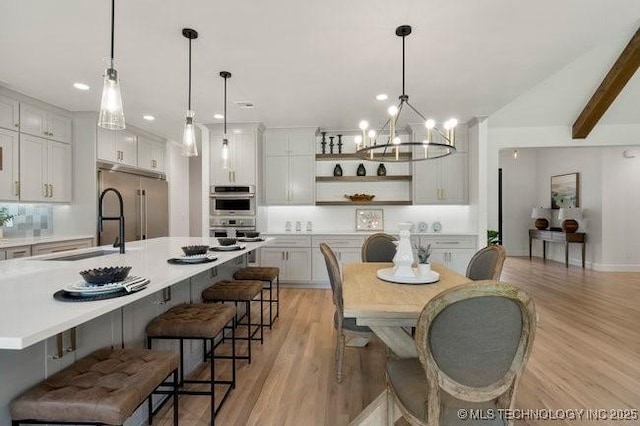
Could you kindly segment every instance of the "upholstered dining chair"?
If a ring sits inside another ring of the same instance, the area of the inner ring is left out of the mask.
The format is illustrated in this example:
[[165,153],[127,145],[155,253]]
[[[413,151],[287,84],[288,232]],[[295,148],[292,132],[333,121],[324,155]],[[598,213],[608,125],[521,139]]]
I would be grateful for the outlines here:
[[[513,421],[504,421],[497,414],[497,409],[513,409],[517,387],[531,352],[537,320],[534,302],[528,295],[512,285],[496,281],[485,280],[459,286],[443,292],[427,303],[419,316],[415,339],[419,359],[392,359],[388,361],[386,372],[389,393],[397,404],[403,417],[412,425],[425,425],[430,426],[511,425]],[[466,414],[470,410],[481,409],[485,415],[493,408],[496,419],[475,422],[470,418],[462,418],[457,412],[464,409]]]
[[396,253],[396,244],[393,242],[398,240],[394,237],[385,233],[377,233],[368,237],[363,244],[361,252],[361,257],[363,262],[391,262]]
[[369,327],[357,326],[354,318],[344,318],[343,311],[342,282],[342,278],[337,257],[331,248],[325,243],[320,243],[320,249],[325,259],[333,296],[333,302],[335,306],[334,321],[334,325],[336,329],[337,335],[335,358],[336,358],[336,379],[339,384],[342,380],[342,375],[345,344],[345,331],[368,339],[372,337],[372,333]]
[[499,280],[500,278],[506,256],[504,248],[500,245],[490,245],[476,252],[469,263],[466,272],[466,277],[472,280]]

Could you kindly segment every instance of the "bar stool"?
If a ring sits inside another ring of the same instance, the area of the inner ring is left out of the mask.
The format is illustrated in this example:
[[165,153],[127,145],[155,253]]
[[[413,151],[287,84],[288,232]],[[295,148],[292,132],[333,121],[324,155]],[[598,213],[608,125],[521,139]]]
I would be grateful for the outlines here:
[[[228,324],[233,324],[236,312],[235,306],[229,305],[215,305],[198,303],[177,305],[152,320],[146,327],[147,339],[147,345],[150,350],[154,339],[170,339],[179,341],[179,365],[180,377],[178,393],[186,395],[210,395],[211,401],[211,425],[214,424],[215,417],[235,385],[236,380],[235,349],[235,333],[233,329],[231,333],[232,347],[232,355],[228,357],[217,356],[214,354],[215,338],[220,335]],[[208,340],[211,344],[210,380],[204,380],[184,379],[184,340],[202,340],[205,347]],[[232,380],[215,380],[215,359],[232,359]],[[215,385],[228,385],[218,407],[215,406]],[[187,390],[182,388],[184,384],[191,384],[193,383],[210,385],[210,389],[206,391]]]
[[[251,322],[251,304],[259,294],[260,308],[262,312],[263,302],[262,284],[260,281],[246,280],[221,280],[202,291],[202,298],[205,303],[226,302],[234,302],[236,312],[235,325],[247,325],[247,337],[235,337],[236,340],[247,340],[247,356],[236,355],[236,359],[247,359],[251,364],[251,341],[256,340],[263,343],[263,322],[262,315],[260,315],[260,323],[256,324]],[[239,302],[244,302],[245,306],[245,313],[239,317],[237,308]],[[247,317],[247,324],[241,324],[242,319]],[[259,330],[259,337],[255,337],[258,332]],[[256,327],[253,331],[251,327]]]
[[[148,424],[151,424],[153,417],[168,400],[173,400],[173,425],[178,426],[178,361],[176,353],[143,349],[114,349],[106,348],[97,351],[79,360],[28,390],[11,402],[10,408],[13,426],[24,424],[97,424],[122,425],[147,398],[149,402]],[[151,400],[153,394],[169,395],[153,411]],[[160,386],[171,386],[173,390],[159,390]]]
[[[256,280],[268,283],[269,297],[268,301],[269,303],[269,320],[268,324],[264,324],[264,327],[268,325],[271,330],[274,321],[279,315],[279,267],[245,267],[235,272],[233,277],[237,280]],[[274,300],[273,296],[273,282],[276,281],[276,296]],[[276,313],[273,317],[272,306],[275,302],[276,308]]]

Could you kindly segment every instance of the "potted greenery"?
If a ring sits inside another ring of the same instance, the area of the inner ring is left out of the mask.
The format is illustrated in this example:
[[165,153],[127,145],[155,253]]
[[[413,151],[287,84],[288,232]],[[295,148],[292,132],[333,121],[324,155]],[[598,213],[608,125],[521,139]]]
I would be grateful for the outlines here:
[[417,251],[418,265],[418,272],[422,275],[431,271],[431,265],[427,262],[431,254],[431,244],[428,244],[426,247],[419,244],[414,247]]
[[0,207],[0,238],[3,238],[3,228],[13,217],[14,216],[8,213],[8,209],[5,207]]

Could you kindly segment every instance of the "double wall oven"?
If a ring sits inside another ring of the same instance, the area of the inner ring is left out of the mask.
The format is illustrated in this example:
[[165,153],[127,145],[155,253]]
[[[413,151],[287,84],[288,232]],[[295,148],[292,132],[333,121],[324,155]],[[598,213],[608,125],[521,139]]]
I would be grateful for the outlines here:
[[[226,237],[229,231],[233,229],[237,237],[244,237],[246,231],[256,231],[256,201],[255,186],[251,185],[240,185],[226,186],[214,185],[210,187],[210,237]],[[254,251],[249,254],[249,263],[256,263],[256,252]]]

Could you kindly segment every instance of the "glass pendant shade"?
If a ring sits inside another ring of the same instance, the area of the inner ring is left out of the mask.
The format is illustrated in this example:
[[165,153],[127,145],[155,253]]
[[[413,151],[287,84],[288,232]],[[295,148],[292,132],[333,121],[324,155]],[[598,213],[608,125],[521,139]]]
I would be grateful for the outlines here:
[[186,112],[186,117],[183,135],[183,155],[188,157],[197,156],[198,154],[196,139],[194,119],[195,112],[190,110]]
[[223,161],[223,169],[228,169],[229,151],[228,140],[226,136],[227,135],[225,135],[222,146],[221,157]]
[[105,72],[104,85],[102,95],[98,122],[98,126],[106,129],[115,130],[123,130],[126,126],[124,116],[120,87],[118,79],[117,72],[113,67],[113,60],[108,68]]

